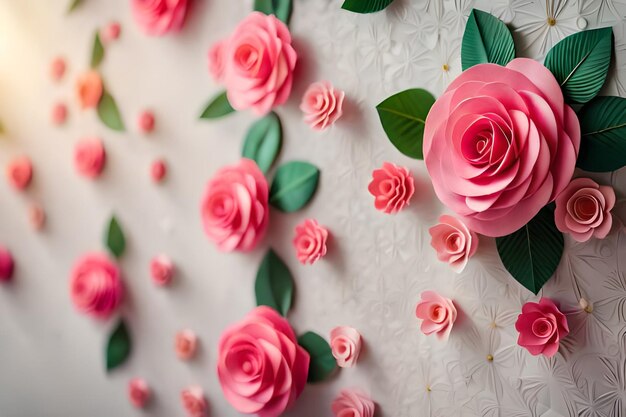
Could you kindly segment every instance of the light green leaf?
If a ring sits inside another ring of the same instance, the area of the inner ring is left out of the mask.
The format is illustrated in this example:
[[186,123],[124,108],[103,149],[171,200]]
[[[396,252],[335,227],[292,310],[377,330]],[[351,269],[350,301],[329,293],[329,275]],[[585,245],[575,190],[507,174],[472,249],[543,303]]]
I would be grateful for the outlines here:
[[282,129],[280,120],[274,112],[255,122],[248,131],[244,143],[242,154],[243,157],[254,160],[262,171],[266,173],[273,164],[282,146]]
[[104,48],[100,38],[99,32],[97,30],[94,37],[91,58],[91,68],[97,68],[103,60],[104,56]]
[[128,358],[131,352],[132,345],[130,335],[123,319],[120,319],[119,323],[109,337],[106,350],[106,369],[109,371],[123,364]]
[[295,161],[286,163],[278,167],[277,171],[270,189],[269,201],[272,206],[284,212],[293,212],[301,209],[311,200],[317,188],[320,174],[319,169],[313,165],[306,162]]
[[118,108],[116,103],[114,99],[107,91],[103,91],[103,94],[98,104],[97,111],[99,117],[102,122],[108,127],[113,130],[120,131],[124,131],[125,127],[123,122]]
[[317,334],[313,332],[308,332],[298,337],[298,344],[310,354],[310,361],[308,377],[308,383],[314,383],[321,382],[327,379],[333,372],[336,368],[336,361],[332,354],[332,350],[327,341]]
[[255,0],[254,5],[254,10],[259,11],[268,15],[274,15],[283,22],[288,25],[291,17],[293,5],[292,4],[292,0]]
[[109,222],[105,235],[105,245],[116,258],[120,258],[125,251],[126,243],[124,234],[120,226],[118,221],[115,216],[112,216]]
[[515,46],[511,33],[507,27],[501,20],[490,14],[477,9],[473,9],[468,19],[462,41],[461,57],[462,59],[462,69],[465,70],[475,65],[485,63],[495,63],[503,66],[515,58]]
[[343,9],[357,13],[372,13],[380,11],[384,9],[390,5],[394,0],[345,0],[342,6],[342,10]]
[[264,258],[257,273],[255,284],[255,293],[257,306],[265,305],[274,309],[284,316],[286,316],[291,307],[294,291],[294,284],[292,275],[285,264],[276,254],[271,248]]
[[73,12],[76,8],[82,4],[84,0],[71,0],[71,1],[66,12],[69,13]]
[[212,98],[212,99],[203,111],[199,119],[216,119],[235,112],[228,100],[226,92],[225,91],[221,93]]

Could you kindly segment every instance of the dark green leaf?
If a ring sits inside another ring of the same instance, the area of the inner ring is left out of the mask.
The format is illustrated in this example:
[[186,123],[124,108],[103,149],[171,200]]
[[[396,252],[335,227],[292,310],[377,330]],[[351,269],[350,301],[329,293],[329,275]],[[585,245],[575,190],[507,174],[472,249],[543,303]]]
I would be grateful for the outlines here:
[[294,212],[304,207],[312,198],[317,188],[320,174],[319,169],[310,163],[295,161],[286,163],[278,167],[270,191],[269,201],[272,206],[284,212]]
[[120,131],[124,131],[125,127],[120,114],[119,110],[115,101],[111,95],[105,90],[98,104],[97,111],[99,117],[102,122],[108,127],[113,130]]
[[271,248],[264,258],[257,273],[255,284],[255,293],[257,306],[264,305],[271,307],[283,315],[286,316],[291,307],[294,290],[294,284],[292,276],[286,265],[276,254]]
[[545,60],[545,66],[552,72],[562,88],[566,101],[573,103],[586,103],[598,94],[605,82],[613,50],[613,37],[611,28],[598,29],[580,32],[567,37],[555,45],[548,53]]
[[110,220],[106,231],[105,238],[105,244],[112,254],[117,258],[121,257],[124,252],[126,245],[125,237],[121,228],[118,221],[115,216],[112,216]]
[[587,171],[598,172],[604,172],[613,171],[626,166],[626,99],[619,97],[596,97],[582,108],[579,114],[582,135],[580,152],[578,157],[577,166]]
[[216,119],[235,112],[228,100],[226,92],[224,91],[214,97],[206,107],[199,118],[203,119]]
[[120,319],[119,323],[109,337],[109,338],[106,350],[106,369],[109,371],[123,364],[127,359],[131,352],[131,348],[132,346],[130,336],[126,325],[123,319]]
[[91,68],[97,68],[102,61],[104,57],[104,48],[100,38],[99,32],[96,31],[93,44],[91,58]]
[[342,9],[358,13],[371,13],[380,11],[384,9],[390,5],[394,0],[345,0],[342,6]]
[[310,361],[308,378],[308,382],[315,383],[323,381],[329,377],[336,368],[336,361],[332,354],[331,348],[326,340],[317,334],[312,332],[308,332],[298,337],[298,344],[310,354]]
[[462,41],[462,48],[461,52],[462,64],[462,69],[465,70],[475,65],[485,63],[495,63],[503,66],[515,58],[515,45],[511,34],[508,28],[501,20],[490,14],[477,9],[473,9],[468,19]]
[[254,10],[259,11],[268,15],[274,15],[283,22],[288,25],[291,17],[292,11],[292,0],[254,0]]
[[242,152],[242,156],[254,160],[262,171],[266,173],[270,168],[274,162],[281,148],[282,142],[282,129],[280,120],[274,112],[255,122],[248,131],[244,143]]
[[410,157],[418,159],[423,159],[423,137],[425,122],[427,115],[436,99],[428,92],[422,89],[409,89],[396,94],[388,98],[382,102],[376,107],[384,130],[393,145],[401,152]]
[[71,0],[67,10],[67,13],[69,13],[73,11],[79,6],[83,3],[83,0]]
[[564,246],[564,239],[562,234],[556,227],[554,219],[554,206],[550,205],[543,208],[528,224],[512,234],[496,239],[498,252],[505,267],[517,281],[536,295],[544,284],[549,280],[556,270],[562,257]]

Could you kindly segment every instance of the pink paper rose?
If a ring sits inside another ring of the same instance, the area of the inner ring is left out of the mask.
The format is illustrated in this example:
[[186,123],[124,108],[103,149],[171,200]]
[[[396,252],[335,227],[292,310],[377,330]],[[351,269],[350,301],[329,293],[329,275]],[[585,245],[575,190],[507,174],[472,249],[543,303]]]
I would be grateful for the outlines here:
[[457,309],[451,299],[445,298],[433,291],[424,291],[421,295],[421,301],[417,304],[416,315],[418,319],[422,319],[421,330],[426,336],[435,333],[439,340],[447,340],[457,317]]
[[287,26],[273,15],[268,15],[258,12],[253,12],[239,24],[228,41],[228,45],[223,57],[225,60],[223,81],[226,87],[229,103],[237,110],[244,110],[250,108],[256,115],[264,115],[268,113],[276,106],[283,104],[288,98],[292,90],[293,73],[297,59],[297,55],[291,44],[291,35]]
[[154,131],[156,120],[155,122],[155,117],[153,112],[149,110],[144,110],[139,114],[137,122],[137,127],[139,131],[144,134],[150,133]]
[[150,271],[152,279],[155,284],[159,286],[164,286],[170,283],[173,277],[174,273],[174,265],[170,258],[165,255],[158,255],[151,260],[150,265]]
[[307,219],[295,228],[296,235],[293,241],[298,260],[303,264],[313,264],[327,254],[327,242],[329,235],[328,230],[324,227],[319,225],[315,219]]
[[192,331],[187,329],[181,331],[176,334],[175,339],[175,351],[178,358],[182,360],[188,360],[192,359],[195,355],[197,350],[198,340],[197,335]]
[[250,312],[243,321],[231,327],[224,332],[219,342],[218,375],[225,397],[238,412],[248,414],[256,414],[262,417],[276,417],[292,406],[303,390],[307,380],[310,357],[306,351],[298,345],[296,337],[288,322],[274,310],[261,305]]
[[103,43],[107,44],[112,42],[118,39],[120,35],[121,31],[121,26],[119,22],[109,22],[100,32],[100,36]]
[[10,184],[15,190],[24,190],[30,185],[33,174],[33,169],[32,164],[29,158],[24,156],[20,156],[12,160],[7,167],[6,174]]
[[14,272],[14,260],[12,255],[10,251],[4,247],[0,245],[0,282],[6,282],[11,280]]
[[366,395],[358,390],[350,390],[346,389],[341,391],[338,397],[333,402],[331,408],[335,417],[373,417],[375,410],[375,403]]
[[576,114],[564,101],[560,86],[548,69],[532,59],[520,58],[512,60],[506,67],[493,64],[479,64],[463,72],[434,104],[426,120],[423,145],[424,159],[438,197],[448,207],[459,215],[469,228],[487,236],[497,237],[512,233],[526,224],[567,186],[573,174],[580,144],[580,126]]
[[569,329],[566,317],[559,309],[558,305],[550,299],[543,297],[538,303],[528,302],[522,307],[522,312],[518,317],[515,327],[519,334],[518,345],[525,348],[534,356],[541,354],[547,357],[551,357],[558,352],[560,340],[569,334]]
[[74,162],[76,171],[85,178],[94,179],[100,176],[105,165],[106,159],[106,154],[105,149],[99,138],[88,138],[80,141],[76,144],[74,152]]
[[103,94],[104,89],[101,77],[97,71],[91,70],[79,76],[76,83],[76,92],[80,107],[83,109],[96,108]]
[[66,70],[66,63],[64,58],[60,56],[53,58],[50,64],[50,75],[53,81],[58,82],[62,79],[65,74]]
[[470,257],[474,255],[478,247],[478,236],[473,232],[469,230],[463,222],[449,215],[444,215],[439,218],[439,223],[428,230],[431,236],[431,245],[437,252],[437,256],[440,261],[449,263],[455,272],[459,273],[463,271]]
[[415,189],[414,180],[408,169],[401,167],[386,161],[381,169],[374,170],[372,174],[373,178],[368,187],[369,192],[375,197],[375,205],[376,209],[388,214],[394,214],[402,210],[405,206],[409,205],[410,200],[414,193]]
[[555,220],[556,226],[561,232],[570,234],[576,241],[584,242],[593,237],[602,239],[608,235],[612,226],[612,216],[610,212],[615,205],[616,197],[613,188],[609,186],[601,186],[591,179],[585,178],[577,178],[572,181],[556,199]]
[[163,181],[167,173],[167,165],[165,161],[161,159],[156,159],[151,165],[150,170],[150,174],[152,179],[154,183],[159,183]]
[[269,219],[268,197],[269,193],[267,181],[254,161],[244,158],[236,165],[223,168],[209,181],[201,206],[201,214],[206,235],[217,244],[219,249],[223,251],[231,251],[235,250],[246,251],[252,250],[264,236],[267,230]]
[[330,343],[333,357],[336,359],[338,366],[344,368],[355,366],[361,351],[362,343],[361,336],[357,330],[351,327],[343,326],[332,329],[330,337]]
[[209,50],[208,56],[209,62],[209,71],[214,80],[218,82],[222,82],[224,75],[225,59],[224,54],[227,47],[228,40],[221,40],[214,43]]
[[202,389],[200,386],[190,386],[181,391],[181,401],[184,409],[189,417],[202,417],[206,416],[208,405]]
[[188,0],[131,0],[132,12],[136,22],[147,35],[156,36],[160,36],[170,32],[178,31],[182,28],[188,11]]
[[343,91],[335,89],[329,81],[322,81],[311,84],[306,91],[300,104],[300,108],[304,114],[304,120],[313,130],[323,130],[337,121],[343,115],[343,103],[345,95]]
[[54,125],[58,126],[64,124],[66,121],[68,112],[67,107],[63,102],[58,102],[53,105],[50,117],[51,117],[51,121]]
[[149,400],[151,393],[150,389],[146,381],[140,378],[134,378],[129,381],[128,387],[128,394],[130,403],[136,408],[144,408]]
[[43,207],[36,203],[34,203],[29,207],[28,212],[29,222],[32,228],[37,231],[41,231],[44,227],[46,223],[46,217],[47,219],[46,213]]
[[123,286],[121,281],[119,268],[106,255],[94,253],[84,256],[78,261],[71,272],[70,283],[71,298],[77,310],[97,318],[106,319],[118,308],[123,296]]

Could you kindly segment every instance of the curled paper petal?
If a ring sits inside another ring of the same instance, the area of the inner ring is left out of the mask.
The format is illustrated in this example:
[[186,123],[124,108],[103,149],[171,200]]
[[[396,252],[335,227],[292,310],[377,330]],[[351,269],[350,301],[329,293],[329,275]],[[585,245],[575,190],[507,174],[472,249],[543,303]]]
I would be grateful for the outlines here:
[[365,394],[361,390],[348,389],[344,389],[340,393],[330,406],[335,417],[373,417],[375,410],[375,403]]
[[522,307],[522,311],[515,324],[515,328],[519,332],[518,345],[525,348],[533,355],[543,355],[547,357],[552,357],[557,353],[559,346],[560,340],[569,334],[569,329],[566,317],[559,309],[558,304],[548,298],[542,297],[539,303],[529,302]]
[[343,368],[355,366],[361,352],[362,342],[361,336],[355,328],[345,326],[341,326],[333,329],[331,333],[330,343],[333,356],[337,361],[337,365]]
[[428,230],[431,236],[431,246],[436,250],[438,259],[443,262],[448,262],[455,272],[459,273],[463,271],[470,257],[474,255],[478,247],[478,237],[474,232],[470,231],[462,221],[451,216],[444,215],[439,218],[439,223]]
[[327,241],[329,237],[329,231],[324,227],[319,225],[315,219],[308,219],[296,227],[295,231],[296,235],[293,241],[293,244],[296,250],[298,260],[303,264],[313,264],[327,254]]
[[417,304],[416,311],[416,317],[422,320],[421,330],[425,335],[436,334],[437,338],[441,340],[447,340],[457,317],[457,310],[452,300],[444,297],[433,291],[426,291],[421,294],[421,301]]

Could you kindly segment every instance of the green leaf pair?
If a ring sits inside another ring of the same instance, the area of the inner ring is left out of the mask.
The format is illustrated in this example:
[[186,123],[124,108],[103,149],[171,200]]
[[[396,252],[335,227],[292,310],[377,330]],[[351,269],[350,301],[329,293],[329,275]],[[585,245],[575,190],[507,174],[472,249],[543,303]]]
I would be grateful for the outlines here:
[[383,10],[391,4],[395,0],[345,0],[342,6],[342,9],[362,14],[378,12]]

